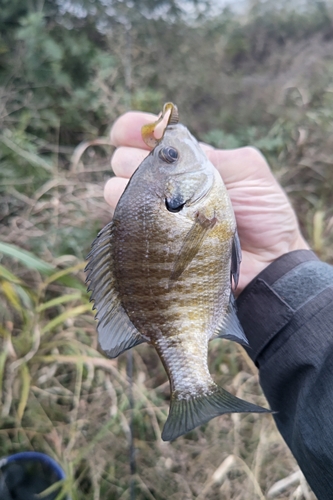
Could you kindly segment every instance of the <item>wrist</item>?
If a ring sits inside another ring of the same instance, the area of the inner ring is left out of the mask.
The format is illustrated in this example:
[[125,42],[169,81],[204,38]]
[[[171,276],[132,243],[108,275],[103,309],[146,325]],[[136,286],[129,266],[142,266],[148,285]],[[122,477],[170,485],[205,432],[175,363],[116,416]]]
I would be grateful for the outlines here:
[[242,253],[243,255],[239,285],[235,293],[236,297],[243,291],[246,286],[271,264],[279,258],[284,255],[297,250],[311,250],[308,244],[299,231],[294,240],[288,244],[283,242],[278,246],[276,246],[272,249],[258,250],[252,251],[243,249]]

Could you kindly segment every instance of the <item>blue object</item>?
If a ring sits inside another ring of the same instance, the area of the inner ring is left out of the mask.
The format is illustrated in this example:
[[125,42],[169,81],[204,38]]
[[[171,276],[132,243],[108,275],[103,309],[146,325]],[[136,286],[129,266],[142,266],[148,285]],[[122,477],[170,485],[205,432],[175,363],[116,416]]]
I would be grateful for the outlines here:
[[[39,452],[28,451],[14,454],[0,459],[0,496],[1,500],[33,500],[37,498],[36,494],[40,493],[58,481],[65,479],[65,474],[63,470],[57,462],[47,455]],[[54,500],[60,491],[60,487],[58,490],[49,494],[42,499],[44,500]],[[69,496],[65,498],[69,500]]]

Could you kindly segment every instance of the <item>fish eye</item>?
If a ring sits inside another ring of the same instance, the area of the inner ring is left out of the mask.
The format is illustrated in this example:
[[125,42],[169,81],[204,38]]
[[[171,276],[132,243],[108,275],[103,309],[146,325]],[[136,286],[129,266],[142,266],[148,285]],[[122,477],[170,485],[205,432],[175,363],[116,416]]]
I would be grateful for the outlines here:
[[165,199],[165,203],[166,207],[169,212],[176,213],[181,211],[185,205],[185,201],[184,203],[183,200],[178,197],[171,199]]
[[176,161],[178,159],[179,155],[178,151],[175,148],[171,147],[165,147],[161,149],[158,154],[159,158],[166,162],[167,163],[172,163]]

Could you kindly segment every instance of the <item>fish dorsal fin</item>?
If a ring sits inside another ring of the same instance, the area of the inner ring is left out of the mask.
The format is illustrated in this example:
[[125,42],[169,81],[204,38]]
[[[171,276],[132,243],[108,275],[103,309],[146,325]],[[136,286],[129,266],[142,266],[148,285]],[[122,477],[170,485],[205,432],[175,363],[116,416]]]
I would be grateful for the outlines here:
[[170,408],[168,417],[163,430],[162,437],[163,441],[171,441],[216,417],[225,413],[231,413],[235,412],[242,413],[254,412],[259,413],[269,413],[270,410],[245,401],[236,397],[214,384],[214,385],[208,393],[196,396],[191,396],[185,399],[179,399],[173,393],[170,403]]
[[124,351],[145,341],[130,320],[126,312],[122,306],[116,287],[116,283],[113,270],[113,261],[111,249],[112,241],[113,223],[111,222],[101,230],[92,245],[92,249],[87,258],[88,263],[85,269],[86,275],[86,282],[90,282],[87,290],[92,292],[90,301],[94,301],[94,309],[97,309],[96,317],[98,320],[98,324],[97,328],[99,341],[101,347],[108,357],[112,358],[116,357]]
[[237,228],[234,236],[232,245],[231,264],[231,281],[233,285],[233,288],[235,291],[238,285],[240,270],[240,266],[242,258],[242,255],[240,242],[237,230]]
[[174,281],[178,279],[188,266],[197,254],[208,231],[215,226],[217,219],[214,217],[210,219],[205,217],[203,214],[198,214],[194,223],[185,238],[183,244],[174,264],[173,270],[170,279]]
[[216,330],[215,334],[212,338],[218,337],[234,341],[239,343],[245,346],[249,346],[249,344],[242,327],[237,316],[236,311],[235,300],[232,292],[231,291],[229,304],[226,313],[219,324]]

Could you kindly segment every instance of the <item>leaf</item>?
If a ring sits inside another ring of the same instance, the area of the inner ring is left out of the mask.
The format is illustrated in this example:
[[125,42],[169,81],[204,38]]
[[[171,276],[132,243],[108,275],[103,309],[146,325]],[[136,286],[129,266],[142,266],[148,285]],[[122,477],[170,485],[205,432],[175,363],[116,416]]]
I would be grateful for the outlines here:
[[19,285],[14,285],[17,292],[18,298],[19,296],[23,306],[30,311],[36,302],[36,294],[34,290],[30,288],[27,288],[27,290],[23,287]]
[[[81,263],[76,266],[63,270],[57,270],[57,268],[51,264],[47,263],[30,252],[22,249],[12,244],[0,242],[0,252],[8,256],[16,259],[28,268],[33,269],[44,275],[50,276],[51,281],[57,281],[63,285],[84,291],[86,291],[86,288],[84,284],[76,278],[72,276],[68,276],[68,273],[73,272],[73,270],[84,269],[84,263]],[[52,278],[52,274],[57,276]]]
[[59,281],[64,277],[71,273],[81,270],[85,269],[86,263],[84,262],[80,262],[80,263],[74,266],[72,266],[68,268],[60,270],[53,274],[46,280],[47,284],[51,284],[50,283],[58,280]]
[[0,277],[1,277],[13,283],[18,284],[22,284],[22,281],[16,276],[0,264]]
[[20,368],[22,385],[20,399],[17,412],[17,417],[19,422],[21,422],[24,413],[28,400],[30,388],[30,383],[31,379],[29,371],[26,363],[23,363]]
[[58,306],[59,305],[72,301],[79,299],[83,296],[80,292],[76,292],[76,293],[60,296],[53,299],[40,305],[36,308],[36,312],[40,313],[41,312],[49,308]]
[[69,318],[77,316],[85,312],[93,310],[92,309],[91,304],[87,304],[85,305],[81,305],[72,309],[68,310],[54,318],[42,329],[41,333],[42,335],[47,332],[51,330],[68,319]]
[[50,172],[54,169],[44,160],[39,156],[21,148],[7,137],[3,135],[0,137],[0,141],[4,144],[15,153],[20,156],[21,156],[29,163],[36,166],[41,167]]
[[13,285],[13,284],[7,281],[3,281],[1,285],[1,288],[4,294],[9,302],[18,312],[22,313],[22,307],[19,298]]
[[55,267],[48,263],[35,256],[31,253],[16,246],[8,243],[0,242],[0,252],[8,256],[16,259],[29,268],[39,271],[40,273],[49,275],[55,271]]
[[314,215],[313,220],[313,247],[314,251],[320,254],[322,252],[323,248],[324,240],[323,236],[324,230],[324,224],[325,212],[321,210],[317,210]]
[[0,354],[0,398],[2,398],[2,391],[4,374],[5,364],[7,359],[8,353],[7,349],[4,349]]

